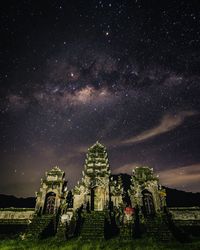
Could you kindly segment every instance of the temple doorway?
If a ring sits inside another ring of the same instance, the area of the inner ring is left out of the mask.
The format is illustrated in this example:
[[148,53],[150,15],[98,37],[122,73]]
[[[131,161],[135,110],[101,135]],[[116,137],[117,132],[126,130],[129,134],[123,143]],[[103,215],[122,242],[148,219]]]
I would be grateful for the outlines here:
[[95,193],[95,188],[91,188],[91,210],[94,211],[94,207]]
[[44,213],[47,214],[54,214],[55,210],[55,202],[56,194],[53,192],[49,192],[51,193],[47,193],[45,202]]
[[104,188],[98,186],[91,189],[91,210],[94,211],[94,210],[97,211],[102,211],[104,208],[104,194],[105,192]]
[[155,215],[155,209],[153,199],[152,193],[147,190],[143,190],[142,192],[143,198],[143,211],[145,216],[151,216]]

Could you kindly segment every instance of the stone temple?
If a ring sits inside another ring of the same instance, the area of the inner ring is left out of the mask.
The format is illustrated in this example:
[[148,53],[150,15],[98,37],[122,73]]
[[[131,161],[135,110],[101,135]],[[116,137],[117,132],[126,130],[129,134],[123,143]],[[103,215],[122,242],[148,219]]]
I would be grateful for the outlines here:
[[74,198],[74,209],[78,209],[81,205],[86,206],[93,211],[102,211],[108,208],[110,202],[112,202],[114,206],[118,207],[123,202],[122,199],[123,189],[121,185],[114,182],[111,178],[111,173],[109,165],[108,156],[105,147],[98,142],[92,146],[88,151],[86,158],[83,173],[82,171],[83,176],[82,180],[78,184],[73,190]]
[[82,240],[103,239],[107,239],[118,236],[123,240],[131,240],[143,235],[153,237],[160,240],[177,240],[177,235],[182,236],[184,238],[187,232],[200,227],[200,208],[167,208],[166,203],[166,194],[165,190],[159,183],[158,177],[155,176],[152,168],[146,167],[137,167],[133,170],[131,178],[127,174],[113,175],[111,173],[107,151],[105,147],[101,143],[97,142],[88,149],[82,173],[82,178],[72,190],[68,190],[64,172],[57,166],[47,172],[41,181],[41,185],[38,192],[36,192],[36,202],[35,209],[22,209],[16,208],[0,209],[0,228],[2,232],[7,230],[17,232],[22,239],[27,238],[44,238],[52,236],[65,240],[76,237]]
[[[121,208],[126,205],[123,200],[124,192],[122,182],[119,175],[117,180],[113,180],[109,164],[108,155],[105,147],[97,141],[94,145],[89,148],[86,157],[83,171],[82,172],[83,177],[73,189],[72,191],[73,199],[73,205],[72,209],[75,211],[82,207],[90,211],[106,211],[110,209],[110,207],[115,208]],[[141,167],[134,170],[131,180],[130,190],[128,192],[130,199],[130,203],[131,207],[139,207],[143,215],[147,215],[154,214],[161,211],[165,205],[165,191],[158,183],[158,178],[153,176],[153,169],[146,167]],[[53,169],[46,173],[46,177],[41,180],[41,186],[40,191],[36,193],[36,212],[39,214],[54,214],[66,205],[67,187],[67,183],[64,178],[64,172],[57,167],[54,167]]]

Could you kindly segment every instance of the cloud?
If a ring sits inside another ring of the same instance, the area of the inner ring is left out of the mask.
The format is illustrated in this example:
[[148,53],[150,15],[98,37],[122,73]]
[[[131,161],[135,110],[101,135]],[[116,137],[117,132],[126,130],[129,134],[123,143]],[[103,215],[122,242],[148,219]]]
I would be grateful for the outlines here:
[[154,127],[128,139],[121,142],[121,144],[131,144],[141,142],[146,140],[157,136],[168,132],[176,128],[182,124],[188,116],[189,117],[190,117],[199,113],[195,111],[194,111],[183,111],[175,115],[169,114],[164,115],[160,121],[160,123]]
[[188,191],[195,191],[195,192],[199,191],[197,188],[199,183],[200,177],[200,163],[196,163],[198,164],[189,165],[167,170],[161,171],[158,172],[160,181],[161,184],[170,187],[182,189]]
[[[162,170],[154,172],[154,174],[159,176],[159,181],[162,185],[173,188],[181,189],[187,191],[199,192],[199,186],[198,186],[200,178],[200,163],[196,164],[178,167],[166,170]],[[133,162],[134,163],[129,163],[117,168],[112,171],[114,174],[118,174],[123,173],[132,174],[132,170],[136,167],[141,166],[141,164]]]
[[126,164],[122,166],[115,169],[114,168],[112,172],[115,174],[118,174],[123,173],[132,174],[132,170],[137,167],[141,165],[140,164],[134,163],[130,163]]

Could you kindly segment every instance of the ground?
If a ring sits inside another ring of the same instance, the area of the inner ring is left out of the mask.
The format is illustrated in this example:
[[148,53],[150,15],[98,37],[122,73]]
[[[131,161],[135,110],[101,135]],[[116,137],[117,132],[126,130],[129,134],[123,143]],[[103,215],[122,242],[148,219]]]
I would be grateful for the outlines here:
[[0,241],[0,249],[7,250],[11,250],[9,249],[16,250],[26,249],[37,250],[51,250],[55,249],[62,250],[98,250],[102,249],[117,250],[132,250],[130,249],[139,250],[158,250],[156,249],[163,250],[179,250],[177,249],[186,250],[200,250],[200,239],[196,239],[191,243],[179,243],[175,242],[165,243],[158,243],[151,239],[141,239],[135,240],[131,242],[124,242],[118,238],[107,241],[95,242],[83,242],[73,239],[66,242],[56,240],[55,238],[45,239],[47,240],[36,241],[24,240],[24,241],[17,239],[12,239],[4,240]]

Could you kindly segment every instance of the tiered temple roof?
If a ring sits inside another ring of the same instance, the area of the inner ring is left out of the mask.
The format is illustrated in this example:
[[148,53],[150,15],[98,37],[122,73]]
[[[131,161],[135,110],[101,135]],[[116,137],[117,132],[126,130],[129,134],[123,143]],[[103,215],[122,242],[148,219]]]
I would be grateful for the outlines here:
[[110,170],[108,160],[108,156],[105,147],[97,141],[95,144],[88,149],[88,154],[87,152],[84,168],[85,168],[84,173],[84,175],[88,175],[89,176],[94,175],[92,176],[105,175],[110,175]]

